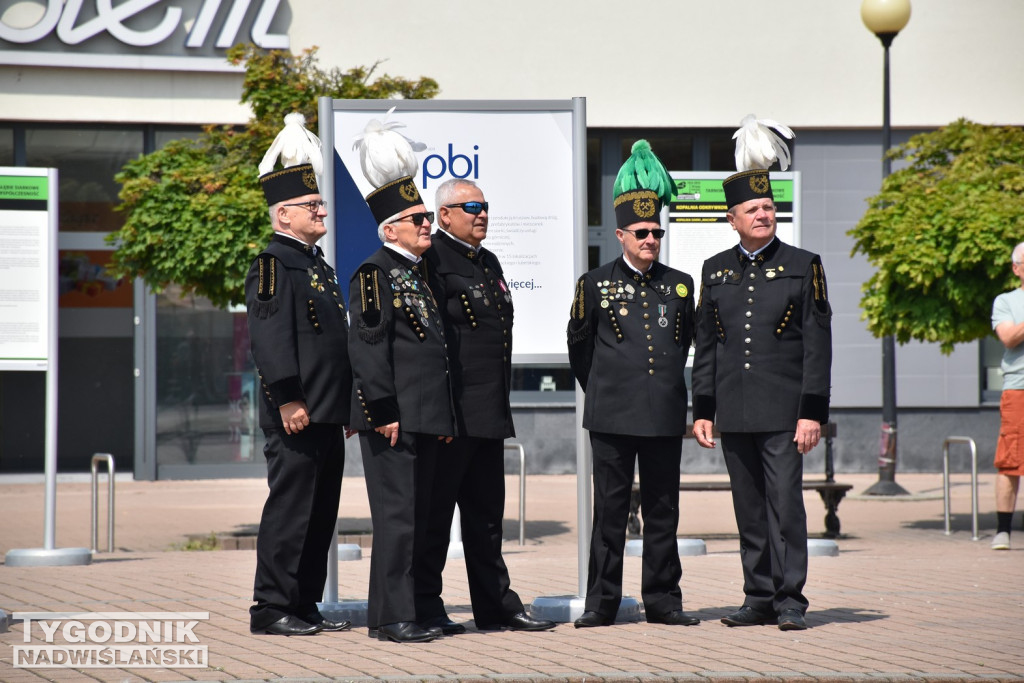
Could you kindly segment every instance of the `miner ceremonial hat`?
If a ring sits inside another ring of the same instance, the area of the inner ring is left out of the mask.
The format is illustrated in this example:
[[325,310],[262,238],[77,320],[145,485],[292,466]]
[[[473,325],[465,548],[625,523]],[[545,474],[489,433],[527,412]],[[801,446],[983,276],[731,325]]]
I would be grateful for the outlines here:
[[[305,119],[301,113],[293,113],[285,116],[285,126],[277,136],[259,165],[260,181],[268,205],[273,205],[283,201],[310,194],[319,194],[318,176],[322,173],[322,157],[320,140],[304,127]],[[274,170],[274,165],[279,156],[284,169]]]
[[726,178],[722,183],[728,209],[752,199],[773,198],[768,169],[778,159],[781,170],[785,171],[790,165],[791,157],[785,142],[775,131],[790,139],[794,137],[792,130],[785,126],[769,119],[758,119],[753,115],[749,115],[742,120],[741,126],[732,137],[736,140],[735,160],[738,172]]
[[371,119],[360,135],[355,136],[354,148],[359,150],[361,168],[365,178],[376,188],[368,194],[365,199],[377,223],[381,224],[405,210],[424,203],[413,178],[419,167],[414,149],[424,149],[425,145],[411,141],[395,129],[405,126],[401,123],[387,120],[396,107],[391,107],[382,121]]
[[616,223],[618,228],[625,228],[637,222],[660,222],[660,213],[662,206],[672,198],[675,188],[674,182],[662,163],[652,151],[648,141],[640,139],[632,147],[630,156],[619,170],[613,188]]
[[379,224],[409,208],[423,204],[420,194],[414,180],[411,176],[402,176],[374,190],[366,197],[366,201],[375,219]]
[[268,206],[284,201],[309,194],[320,194],[312,164],[307,163],[276,171],[260,176],[260,180]]

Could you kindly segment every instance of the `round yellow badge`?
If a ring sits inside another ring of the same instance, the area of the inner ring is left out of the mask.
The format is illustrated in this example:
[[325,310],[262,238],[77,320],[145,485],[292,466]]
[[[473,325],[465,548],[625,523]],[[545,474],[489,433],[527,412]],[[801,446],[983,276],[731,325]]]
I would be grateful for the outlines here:
[[680,283],[676,287],[676,293],[681,297],[686,297],[688,293],[687,287],[684,284]]

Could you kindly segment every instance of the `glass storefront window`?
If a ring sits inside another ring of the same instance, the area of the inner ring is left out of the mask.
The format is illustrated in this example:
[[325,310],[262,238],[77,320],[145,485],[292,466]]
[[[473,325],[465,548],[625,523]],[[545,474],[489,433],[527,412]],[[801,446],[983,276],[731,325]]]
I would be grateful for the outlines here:
[[588,226],[600,226],[602,222],[601,182],[602,178],[601,167],[601,138],[593,136],[588,136],[587,143],[587,185],[588,207]]
[[1005,347],[994,334],[981,340],[980,347],[982,388],[982,403],[996,403],[1000,401],[1003,384],[1003,378],[1001,370],[1001,363]]
[[14,133],[13,128],[0,126],[0,166],[14,166]]
[[639,139],[646,139],[651,145],[652,150],[662,162],[667,169],[674,171],[686,171],[693,170],[693,137],[676,131],[664,133],[651,131],[641,134],[632,134],[621,137],[620,164],[630,157],[632,145]]
[[157,296],[156,338],[156,461],[158,467],[169,465],[218,465],[252,461],[262,450],[262,433],[257,424],[257,379],[249,351],[249,340],[244,309],[233,311],[217,308],[204,298],[192,296],[181,297],[177,290],[170,289]]
[[534,365],[517,365],[512,368],[512,391],[539,392],[573,391],[575,387],[575,380],[569,365],[554,365],[550,366]]
[[202,132],[201,129],[193,128],[163,128],[155,130],[154,135],[155,149],[161,149],[170,141],[182,139],[198,139]]
[[707,170],[727,172],[736,172],[735,151],[735,142],[732,138],[732,132],[725,132],[723,133],[714,133],[709,135],[709,165]]
[[25,128],[27,165],[35,167],[53,167],[59,169],[60,232],[108,232],[118,229],[123,223],[123,217],[113,211],[114,206],[119,203],[118,194],[120,187],[113,179],[126,162],[142,154],[144,141],[142,131],[134,129]]

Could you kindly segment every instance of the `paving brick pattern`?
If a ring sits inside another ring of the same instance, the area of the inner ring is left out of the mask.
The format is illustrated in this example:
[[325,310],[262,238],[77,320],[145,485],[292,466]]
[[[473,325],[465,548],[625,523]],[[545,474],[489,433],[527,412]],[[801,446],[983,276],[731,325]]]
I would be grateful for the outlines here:
[[[253,550],[176,551],[190,534],[233,533],[257,523],[266,485],[259,481],[117,482],[117,551],[97,554],[92,565],[80,567],[0,567],[0,611],[141,611],[210,612],[194,632],[209,651],[209,669],[29,669],[13,667],[12,647],[23,642],[20,621],[0,635],[0,681],[186,681],[341,680],[582,681],[713,680],[915,681],[1024,680],[1024,534],[1015,518],[1014,551],[994,552],[989,547],[995,519],[991,476],[981,478],[981,540],[971,541],[969,488],[961,475],[953,489],[953,534],[944,535],[940,475],[904,475],[898,481],[915,495],[903,501],[850,497],[839,506],[843,529],[839,557],[812,557],[806,593],[811,603],[807,632],[783,632],[772,626],[728,629],[717,620],[740,604],[742,576],[728,493],[683,493],[680,536],[706,539],[708,555],[683,558],[685,608],[705,620],[697,627],[675,627],[637,622],[580,631],[565,623],[546,633],[478,632],[470,622],[469,633],[424,644],[393,644],[367,639],[365,628],[301,638],[250,636],[247,617],[255,559]],[[527,545],[506,540],[505,555],[515,587],[527,603],[536,596],[569,595],[577,592],[576,485],[572,476],[536,476],[527,480]],[[0,550],[41,546],[43,484],[0,480]],[[89,482],[69,481],[58,486],[57,547],[89,545]],[[454,619],[471,620],[463,563],[451,560],[445,572],[445,600]],[[361,560],[339,564],[339,598],[365,599],[369,551]],[[361,479],[346,480],[340,514],[350,527],[367,524],[368,514]],[[518,539],[517,478],[510,478],[505,538]],[[639,596],[640,557],[627,557],[624,581],[626,593]],[[810,531],[819,531],[823,508],[815,493],[806,496]],[[837,476],[863,492],[876,476]],[[105,548],[105,512],[101,512],[100,548]]]

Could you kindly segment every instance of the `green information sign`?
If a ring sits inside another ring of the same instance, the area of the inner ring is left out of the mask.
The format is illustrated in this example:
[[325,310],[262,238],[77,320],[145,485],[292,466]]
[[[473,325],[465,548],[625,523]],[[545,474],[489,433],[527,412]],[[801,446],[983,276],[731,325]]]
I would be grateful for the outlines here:
[[[677,188],[676,195],[670,203],[666,226],[668,230],[662,250],[663,255],[667,253],[667,264],[693,276],[699,277],[704,260],[736,244],[738,236],[726,219],[727,206],[722,181],[730,175],[728,172],[671,172]],[[800,178],[797,172],[772,172],[770,176],[778,226],[778,236],[783,241],[799,247],[799,232]]]
[[[676,178],[676,195],[671,203],[670,212],[726,212],[726,201],[721,179],[712,179],[702,178],[684,179]],[[772,178],[773,198],[780,212],[791,211],[794,195],[794,181],[790,179],[778,179]]]
[[57,222],[56,211],[49,210],[49,198],[57,198],[56,170],[22,167],[0,167],[0,252],[5,258],[0,261],[0,301],[4,302],[3,323],[0,327],[0,370],[31,370],[48,371],[50,358],[55,358],[56,322],[56,246]]
[[20,176],[8,176],[0,176],[0,200],[48,200],[48,178],[44,177]]

